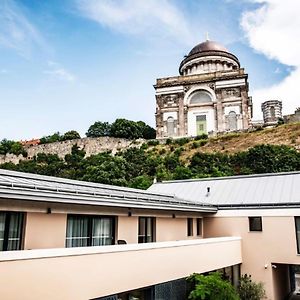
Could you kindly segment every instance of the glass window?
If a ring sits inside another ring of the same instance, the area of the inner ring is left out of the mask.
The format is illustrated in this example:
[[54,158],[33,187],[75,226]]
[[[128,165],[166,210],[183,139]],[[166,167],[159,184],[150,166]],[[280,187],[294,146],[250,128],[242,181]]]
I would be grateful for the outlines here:
[[297,251],[299,255],[300,253],[300,217],[295,217],[296,234],[297,246]]
[[0,251],[20,250],[22,245],[22,235],[23,227],[24,213],[14,212],[0,212]]
[[190,99],[190,104],[199,104],[212,102],[212,97],[210,93],[206,91],[202,90],[203,91],[198,91],[193,93]]
[[193,218],[188,218],[187,221],[187,235],[189,236],[193,236]]
[[114,217],[89,216],[68,215],[67,226],[66,247],[76,247],[95,246],[110,245],[114,244]]
[[202,218],[197,218],[197,236],[202,236]]
[[262,231],[262,218],[260,217],[249,217],[249,231]]
[[138,242],[141,243],[146,243],[153,242],[155,241],[154,234],[154,218],[152,217],[139,217],[138,237]]

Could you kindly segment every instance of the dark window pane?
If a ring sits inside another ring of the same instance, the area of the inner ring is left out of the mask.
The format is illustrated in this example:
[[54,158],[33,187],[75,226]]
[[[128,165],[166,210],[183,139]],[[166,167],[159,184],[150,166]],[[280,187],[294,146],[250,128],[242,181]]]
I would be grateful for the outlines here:
[[4,248],[4,238],[5,228],[6,214],[4,212],[0,212],[0,251],[3,251],[4,250],[3,246]]
[[249,231],[262,231],[262,218],[260,217],[249,217]]
[[8,236],[7,249],[8,251],[13,250],[17,250],[21,249],[21,238],[22,230],[23,218],[23,214],[17,213],[10,213],[10,219],[8,231]]
[[187,221],[187,235],[189,236],[193,236],[193,218],[188,218]]
[[83,216],[73,216],[68,216],[67,224],[66,247],[77,247],[94,246],[109,245],[113,244],[114,240],[114,226],[113,217]]
[[24,213],[14,212],[0,212],[0,251],[20,250],[22,245],[22,237],[23,225]]
[[297,247],[297,251],[299,255],[300,253],[300,217],[295,217],[296,233]]
[[202,218],[197,218],[197,236],[202,236]]
[[153,242],[154,240],[154,218],[152,217],[140,217],[139,220],[138,239],[139,244],[140,243],[144,243]]

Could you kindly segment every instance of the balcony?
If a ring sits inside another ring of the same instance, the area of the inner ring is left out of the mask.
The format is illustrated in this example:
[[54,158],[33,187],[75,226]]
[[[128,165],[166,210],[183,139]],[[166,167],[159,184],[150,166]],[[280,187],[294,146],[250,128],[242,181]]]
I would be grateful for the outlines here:
[[60,299],[85,300],[140,288],[184,277],[196,272],[201,273],[237,264],[242,263],[241,248],[241,237],[223,237],[221,238],[214,238],[168,242],[161,242],[145,244],[135,244],[77,248],[64,248],[0,252],[0,291],[1,299],[18,299],[29,300],[40,299],[47,300]]

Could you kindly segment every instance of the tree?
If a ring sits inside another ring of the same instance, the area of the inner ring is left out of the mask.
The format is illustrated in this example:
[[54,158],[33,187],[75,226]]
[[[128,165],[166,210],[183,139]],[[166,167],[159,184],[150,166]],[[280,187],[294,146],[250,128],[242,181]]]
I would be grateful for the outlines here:
[[116,119],[114,123],[112,123],[111,128],[111,136],[116,137],[130,139],[136,139],[142,137],[142,134],[140,126],[135,122],[130,120],[122,119]]
[[95,137],[110,136],[111,129],[111,125],[107,122],[102,122],[98,121],[89,127],[89,128],[86,134],[87,137]]
[[190,293],[188,299],[193,300],[238,300],[239,297],[236,291],[229,281],[222,279],[221,273],[215,272],[208,275],[196,274],[191,275],[188,279],[190,283],[194,288]]
[[68,140],[79,139],[81,138],[79,133],[77,131],[73,130],[69,131],[68,131],[63,135],[62,140]]
[[156,130],[142,121],[140,121],[136,122],[139,127],[140,127],[141,137],[145,139],[155,139],[156,137]]
[[62,140],[62,137],[59,132],[57,132],[51,135],[42,137],[40,140],[40,144],[44,144],[49,143],[57,142]]
[[262,282],[257,283],[252,281],[251,276],[246,274],[241,277],[240,282],[238,289],[238,292],[241,300],[259,300],[263,299],[267,296],[266,295],[263,284]]

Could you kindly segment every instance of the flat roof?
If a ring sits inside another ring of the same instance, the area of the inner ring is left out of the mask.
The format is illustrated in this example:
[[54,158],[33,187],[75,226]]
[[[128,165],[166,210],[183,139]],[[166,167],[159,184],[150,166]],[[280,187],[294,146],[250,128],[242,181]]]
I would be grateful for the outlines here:
[[149,209],[200,212],[216,212],[217,208],[213,205],[191,200],[186,200],[172,194],[159,193],[130,188],[109,185],[55,177],[12,171],[0,169],[0,199],[4,199],[45,202],[49,202],[73,204],[101,206]]
[[230,208],[251,207],[261,208],[264,207],[300,207],[300,170],[293,172],[271,173],[263,174],[245,175],[225,177],[193,179],[159,182],[152,185],[147,191],[159,193],[170,193],[189,201],[203,202],[215,205],[220,209]]

